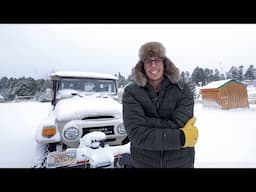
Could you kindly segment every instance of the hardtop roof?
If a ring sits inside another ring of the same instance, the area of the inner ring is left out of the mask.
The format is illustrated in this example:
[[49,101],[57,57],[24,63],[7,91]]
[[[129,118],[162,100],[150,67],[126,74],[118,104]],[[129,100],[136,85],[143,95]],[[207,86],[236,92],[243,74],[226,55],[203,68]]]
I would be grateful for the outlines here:
[[117,80],[118,79],[115,75],[104,73],[87,72],[70,71],[61,71],[53,73],[50,75],[52,79],[59,78],[57,77],[70,78],[94,78],[109,79],[113,79]]

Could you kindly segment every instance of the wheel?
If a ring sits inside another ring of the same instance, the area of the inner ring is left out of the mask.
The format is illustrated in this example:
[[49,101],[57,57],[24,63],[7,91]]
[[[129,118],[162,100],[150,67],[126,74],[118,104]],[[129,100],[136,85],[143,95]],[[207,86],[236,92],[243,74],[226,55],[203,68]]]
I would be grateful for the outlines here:
[[46,162],[48,153],[51,152],[57,151],[57,149],[60,150],[57,143],[51,143],[49,144],[37,144],[35,151],[34,156],[32,160],[32,164],[31,167],[34,168],[45,168],[46,166]]
[[123,155],[119,158],[116,158],[114,162],[114,168],[133,168],[132,160],[130,154],[126,153],[127,154],[121,154]]
[[35,149],[34,157],[32,159],[31,167],[34,168],[45,168],[46,166],[46,162],[47,156],[49,152],[49,144],[37,144],[36,148]]

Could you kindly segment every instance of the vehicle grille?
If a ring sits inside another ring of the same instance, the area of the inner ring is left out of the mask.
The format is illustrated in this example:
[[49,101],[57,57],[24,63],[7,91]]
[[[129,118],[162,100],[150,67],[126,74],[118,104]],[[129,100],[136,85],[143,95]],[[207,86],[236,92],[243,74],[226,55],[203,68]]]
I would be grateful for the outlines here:
[[112,119],[115,117],[113,116],[94,116],[92,117],[86,117],[82,118],[82,120],[86,120],[97,119]]
[[98,131],[103,132],[107,135],[114,135],[114,126],[105,126],[103,127],[91,127],[83,128],[83,131],[82,136],[84,136],[86,134],[94,131]]
[[106,139],[105,142],[112,142],[116,141],[116,138],[108,138],[110,139]]

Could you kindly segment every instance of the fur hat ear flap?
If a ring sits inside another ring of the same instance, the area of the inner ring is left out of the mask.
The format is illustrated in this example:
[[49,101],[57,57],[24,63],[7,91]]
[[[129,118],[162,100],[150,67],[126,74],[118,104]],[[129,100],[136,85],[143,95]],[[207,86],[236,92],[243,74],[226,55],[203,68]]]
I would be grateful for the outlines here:
[[164,61],[165,67],[165,74],[168,79],[173,83],[177,83],[177,81],[178,81],[180,77],[179,70],[169,58],[165,57]]
[[137,84],[138,85],[144,87],[146,85],[147,81],[147,79],[144,73],[143,72],[144,70],[142,61],[138,61],[138,62],[135,66],[132,71],[134,78],[134,79]]

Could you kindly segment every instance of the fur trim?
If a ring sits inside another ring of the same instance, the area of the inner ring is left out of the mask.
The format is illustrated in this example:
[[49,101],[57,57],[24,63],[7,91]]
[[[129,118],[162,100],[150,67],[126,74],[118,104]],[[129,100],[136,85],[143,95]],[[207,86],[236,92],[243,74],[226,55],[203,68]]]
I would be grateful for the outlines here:
[[134,78],[135,82],[138,86],[144,87],[147,83],[147,79],[144,70],[143,63],[144,59],[148,58],[149,57],[163,57],[164,59],[164,75],[173,83],[177,83],[180,77],[179,70],[174,64],[165,54],[165,49],[162,45],[161,43],[155,42],[152,42],[145,44],[140,48],[139,55],[140,59],[135,66],[132,71],[132,74]]
[[132,71],[135,82],[138,86],[142,86],[143,87],[145,86],[147,82],[147,78],[146,78],[143,66],[143,62],[141,61],[139,61],[135,66],[133,69],[133,71]]
[[164,63],[165,67],[165,71],[164,73],[169,80],[173,83],[177,83],[178,79],[179,81],[180,75],[179,70],[170,59],[166,57]]

